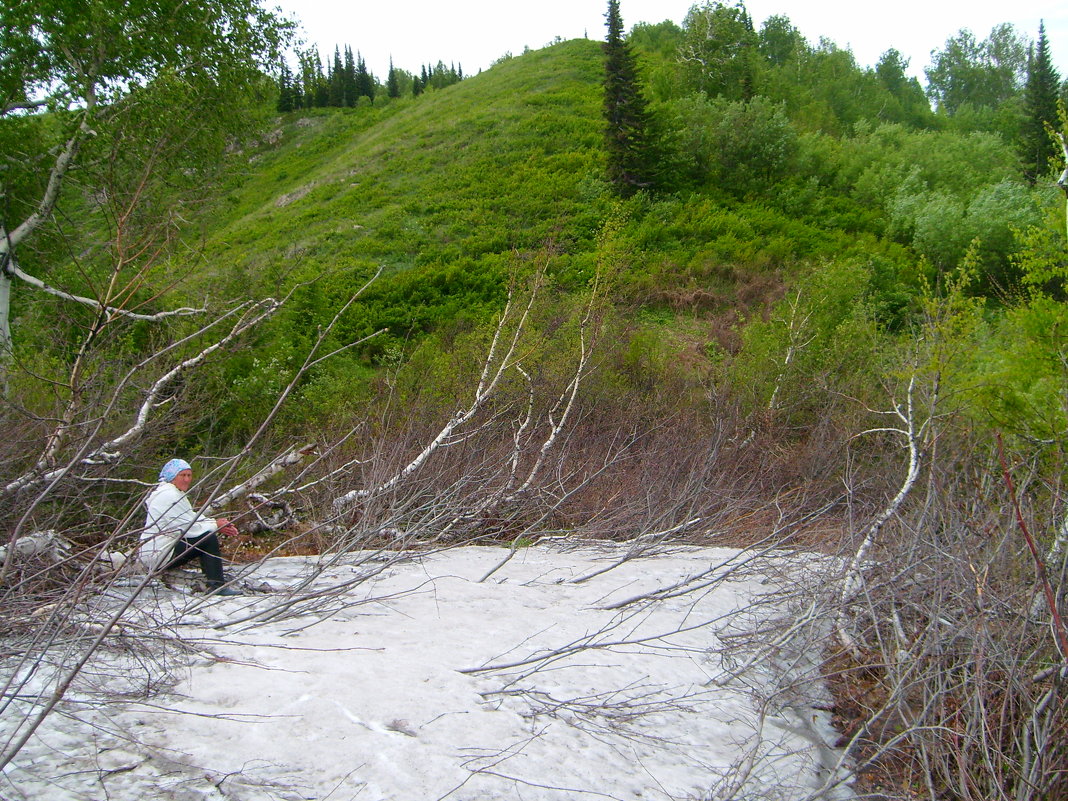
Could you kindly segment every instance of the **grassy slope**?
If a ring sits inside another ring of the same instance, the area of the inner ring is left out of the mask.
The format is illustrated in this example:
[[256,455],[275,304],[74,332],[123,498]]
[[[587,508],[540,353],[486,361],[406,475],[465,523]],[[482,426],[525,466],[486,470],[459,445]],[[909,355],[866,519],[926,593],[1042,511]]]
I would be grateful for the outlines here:
[[328,112],[285,118],[271,143],[251,152],[247,171],[208,230],[207,257],[229,292],[265,291],[291,268],[303,279],[329,271],[355,270],[363,276],[381,264],[394,279],[413,286],[415,276],[400,280],[398,273],[416,271],[423,280],[442,282],[498,263],[513,249],[528,250],[552,238],[573,254],[590,251],[600,218],[596,199],[606,195],[601,179],[600,50],[595,42],[578,40],[512,59],[450,88],[373,109]]

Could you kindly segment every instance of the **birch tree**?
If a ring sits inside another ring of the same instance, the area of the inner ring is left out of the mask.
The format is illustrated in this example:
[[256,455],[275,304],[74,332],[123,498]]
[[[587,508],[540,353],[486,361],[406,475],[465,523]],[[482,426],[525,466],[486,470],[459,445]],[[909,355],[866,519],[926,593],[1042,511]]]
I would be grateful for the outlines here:
[[[20,251],[52,225],[69,197],[71,178],[76,172],[82,185],[101,163],[91,158],[135,150],[143,159],[141,177],[161,167],[160,160],[194,130],[226,134],[239,120],[240,100],[254,92],[262,79],[261,65],[272,63],[291,26],[260,7],[255,0],[226,0],[219,2],[172,0],[41,0],[5,4],[0,9],[0,180],[0,356],[6,378],[11,356],[10,300],[15,281],[109,315],[128,316],[138,314],[110,296],[89,297],[71,289],[54,286],[19,262]],[[117,126],[125,118],[133,117],[161,86],[180,93],[187,102],[179,109],[183,124],[139,127]],[[36,141],[10,135],[13,129],[27,130],[26,120],[38,120]],[[133,173],[132,194],[143,199],[146,184]],[[90,193],[106,187],[88,185]],[[104,286],[116,287],[115,281],[103,281]],[[113,263],[124,263],[116,254]]]

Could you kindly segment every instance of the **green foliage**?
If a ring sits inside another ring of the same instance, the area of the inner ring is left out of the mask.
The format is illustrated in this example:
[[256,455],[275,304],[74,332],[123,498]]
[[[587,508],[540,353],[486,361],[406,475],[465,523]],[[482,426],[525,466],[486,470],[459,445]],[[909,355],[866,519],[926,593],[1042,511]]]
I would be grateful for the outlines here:
[[932,65],[926,69],[929,96],[941,113],[952,117],[966,105],[994,109],[1014,98],[1025,74],[1027,47],[1010,23],[994,27],[987,39],[979,42],[971,31],[964,29],[946,42],[944,48],[933,55]]
[[986,186],[1015,178],[1017,173],[1015,156],[1010,146],[998,136],[979,132],[963,134],[955,132],[911,131],[901,125],[885,124],[874,127],[865,124],[857,126],[854,136],[843,139],[837,154],[838,171],[833,180],[843,188],[849,187],[859,201],[885,208],[896,201],[894,196],[900,191],[941,191],[963,200]]
[[[243,348],[207,366],[194,390],[212,402],[177,433],[198,448],[220,449],[244,441],[293,373],[320,327],[379,266],[383,274],[347,312],[323,348],[330,351],[387,327],[389,332],[314,367],[279,418],[284,432],[342,430],[362,419],[388,420],[396,408],[431,426],[465,397],[515,271],[547,251],[550,289],[531,329],[531,366],[548,385],[571,368],[578,312],[594,275],[616,303],[588,390],[606,403],[694,403],[711,354],[753,411],[766,412],[799,431],[819,418],[829,390],[879,402],[879,383],[916,330],[922,278],[945,279],[963,260],[975,274],[966,293],[999,296],[1020,277],[1047,292],[1063,292],[1063,257],[1054,237],[1022,248],[1016,234],[1048,216],[1054,199],[1012,181],[1020,173],[1013,147],[999,134],[966,130],[966,103],[943,130],[932,130],[900,56],[889,50],[874,70],[860,70],[849,52],[825,42],[812,49],[785,18],[775,18],[751,38],[751,98],[710,97],[679,78],[678,49],[694,31],[669,24],[636,27],[628,40],[641,59],[638,69],[656,97],[655,124],[671,146],[656,196],[640,191],[620,201],[604,177],[606,158],[601,110],[604,57],[597,43],[581,39],[507,58],[474,77],[411,98],[397,70],[397,96],[348,108],[296,110],[272,122],[259,138],[234,150],[222,182],[215,171],[223,139],[190,130],[186,154],[178,137],[159,182],[149,187],[143,220],[195,220],[160,256],[156,271],[132,298],[138,301],[184,278],[163,300],[170,308],[209,296],[236,299],[293,293],[288,305]],[[25,260],[70,286],[78,286],[87,265],[105,266],[108,210],[88,194],[72,193],[65,204],[85,241],[78,265],[60,257],[44,235]],[[160,135],[192,115],[192,89],[172,72],[135,90],[146,93],[142,110],[112,119],[108,141],[144,128]],[[46,119],[5,119],[0,137],[39,155],[57,141]],[[111,154],[93,141],[94,163],[111,165],[118,204],[146,155],[140,144]],[[73,313],[52,337],[34,337],[41,366],[64,364],[85,320]],[[62,304],[37,300],[19,307],[19,320],[34,327]],[[40,179],[26,171],[10,184],[10,199],[39,191]],[[707,4],[692,17],[740,20],[743,9]],[[124,355],[151,347],[151,337],[129,336]],[[517,379],[501,403],[520,402],[526,390]],[[318,92],[294,76],[294,90]]]
[[754,94],[754,74],[757,68],[758,39],[744,4],[729,5],[715,0],[691,7],[684,21],[684,39],[679,49],[679,54],[689,86],[711,97],[723,97],[729,100],[749,100]]
[[0,161],[0,223],[7,231],[31,214],[38,203],[47,183],[49,156],[51,149],[61,146],[63,129],[67,122],[65,113],[46,115],[24,115],[0,116],[0,151],[8,157]]
[[772,15],[765,20],[758,35],[758,46],[761,54],[770,66],[779,67],[798,62],[803,54],[808,50],[808,44],[801,32],[783,15]]
[[861,399],[876,386],[883,358],[880,350],[885,347],[873,314],[871,269],[842,261],[825,263],[804,275],[771,310],[767,317],[752,318],[741,331],[742,348],[726,367],[726,380],[746,399],[749,412],[772,413],[784,419],[789,426],[802,430],[812,425],[822,412],[828,389]]
[[789,25],[788,20],[774,18],[766,23],[779,25],[767,45],[769,57],[758,73],[755,91],[783,104],[792,122],[802,131],[846,135],[862,121],[899,123],[912,127],[929,126],[933,118],[917,81],[904,77],[904,64],[895,51],[887,51],[875,70],[859,68],[850,51],[841,49],[828,40],[821,40],[818,47],[809,47]]
[[879,110],[878,118],[890,122],[898,122],[914,127],[921,127],[931,123],[931,109],[918,79],[905,75],[910,62],[894,49],[890,49],[884,53],[876,66],[875,73],[879,81],[890,95],[889,106]]
[[1010,288],[1017,278],[1009,268],[1016,246],[1015,233],[1038,223],[1041,218],[1041,210],[1032,192],[1021,182],[1004,181],[984,187],[969,199],[959,199],[944,192],[910,192],[906,189],[899,190],[891,211],[893,230],[911,238],[914,248],[940,269],[949,269],[961,262],[970,248],[983,278],[980,286],[982,291]]
[[1064,302],[1038,296],[1013,309],[999,319],[990,339],[983,343],[980,362],[982,380],[981,407],[996,428],[1033,440],[1060,441],[1068,434],[1068,408],[1064,405],[1068,385],[1068,307]]
[[197,0],[76,0],[41,0],[30,3],[5,4],[0,11],[0,106],[6,114],[12,104],[44,100],[50,110],[87,106],[123,97],[130,81],[147,82],[160,73],[173,71],[186,80],[204,85],[230,84],[233,89],[250,82],[263,60],[275,55],[288,26],[250,0],[226,0],[222,2],[201,2]]
[[[984,312],[982,301],[970,296],[975,266],[969,259],[961,271],[950,277],[942,294],[927,299],[928,317],[937,326],[934,337],[925,333],[924,340],[937,341],[948,355],[941,359],[951,367],[945,371],[946,391],[962,397],[961,409],[974,424],[1032,442],[1036,440],[1059,441],[1068,431],[1068,409],[1064,402],[1068,388],[1068,360],[1068,306],[1035,289],[1029,297],[1019,297],[1012,307],[993,317]],[[1036,272],[1041,273],[1042,255],[1033,251],[1026,260]]]
[[666,100],[686,94],[685,84],[681,78],[677,52],[683,40],[683,30],[673,22],[666,20],[658,24],[640,23],[633,28],[627,38],[627,42],[637,55],[640,77],[647,96],[651,102]]
[[1058,124],[1057,96],[1060,78],[1052,63],[1044,27],[1040,24],[1038,42],[1028,58],[1027,78],[1024,95],[1024,112],[1020,135],[1020,148],[1025,177],[1032,184],[1047,174],[1060,155],[1060,149],[1051,135],[1052,129]]
[[[922,352],[926,360],[912,365],[938,377],[943,395],[976,429],[1000,432],[1033,444],[1037,441],[1058,442],[1068,433],[1068,409],[1064,402],[1068,385],[1068,306],[1036,289],[1027,297],[1017,295],[1013,305],[999,314],[991,315],[983,299],[975,297],[974,285],[979,267],[976,257],[968,255],[959,270],[947,275],[938,290],[925,292],[922,299],[924,316],[923,326],[914,339],[901,345],[914,354]],[[1029,247],[1025,262],[1038,278],[1048,275],[1041,249]],[[1055,260],[1064,259],[1062,250]]]
[[[275,59],[292,26],[253,3],[236,0],[217,2],[114,2],[110,0],[51,1],[0,6],[0,161],[3,165],[0,251],[6,264],[9,253],[34,278],[111,308],[144,311],[174,279],[168,269],[176,248],[177,233],[208,195],[225,146],[241,139],[266,111],[264,66]],[[76,417],[89,402],[85,385],[99,364],[127,363],[130,347],[119,314],[104,314],[68,300],[57,302],[21,285],[13,309],[21,319],[43,318],[43,326],[31,336],[60,357],[53,362],[69,368],[42,378],[57,382],[56,402],[71,404],[64,414]],[[11,366],[8,337],[10,275],[0,276],[0,382],[6,385]],[[20,140],[12,136],[20,131],[31,136]]]
[[1053,219],[1044,224],[1034,226],[1019,233],[1021,246],[1014,258],[1014,264],[1021,276],[1021,282],[1034,291],[1055,299],[1062,300],[1068,298],[1068,243],[1065,238],[1064,220],[1058,207],[1052,215]]
[[699,188],[710,184],[738,197],[775,192],[784,176],[789,173],[797,148],[797,134],[781,107],[760,96],[748,101],[731,101],[721,98],[710,99],[700,93],[670,102],[659,114],[672,120],[672,135],[679,167],[678,183]]

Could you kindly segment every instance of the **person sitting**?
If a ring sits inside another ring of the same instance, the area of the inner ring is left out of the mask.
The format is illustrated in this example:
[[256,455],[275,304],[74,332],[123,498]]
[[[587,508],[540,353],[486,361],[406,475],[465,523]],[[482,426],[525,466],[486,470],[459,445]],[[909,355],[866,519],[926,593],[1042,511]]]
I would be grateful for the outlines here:
[[152,570],[163,570],[184,565],[197,557],[207,581],[208,593],[225,596],[241,595],[238,590],[226,586],[219,543],[219,533],[231,536],[238,534],[236,527],[225,518],[209,519],[194,510],[186,495],[194,477],[189,462],[176,458],[166,462],[159,475],[159,483],[149,494],[145,502],[147,510],[146,525],[141,535],[140,558]]

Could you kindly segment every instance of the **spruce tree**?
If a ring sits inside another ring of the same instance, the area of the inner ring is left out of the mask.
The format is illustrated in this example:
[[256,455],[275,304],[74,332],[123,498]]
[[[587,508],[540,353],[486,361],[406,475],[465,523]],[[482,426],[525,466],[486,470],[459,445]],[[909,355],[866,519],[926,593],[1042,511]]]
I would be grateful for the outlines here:
[[604,110],[606,121],[606,142],[608,161],[608,179],[622,196],[629,196],[639,189],[651,186],[653,172],[648,133],[649,123],[645,100],[641,92],[635,56],[624,38],[618,0],[609,0],[607,18],[608,35],[603,47],[605,53]]
[[303,108],[305,103],[304,95],[301,82],[294,78],[291,84],[291,93],[293,110],[298,110]]
[[1020,133],[1020,151],[1026,179],[1033,185],[1048,172],[1051,160],[1058,155],[1059,149],[1049,134],[1046,126],[1056,126],[1058,118],[1057,111],[1057,101],[1060,78],[1052,62],[1043,23],[1040,23],[1037,45],[1029,52],[1026,84],[1024,94],[1024,116]]
[[365,61],[361,55],[357,52],[356,71],[356,92],[358,96],[367,96],[373,105],[375,93],[375,80],[367,68]]
[[325,107],[329,105],[330,97],[330,86],[323,72],[321,58],[317,48],[315,48],[312,57],[312,71],[314,91],[313,99],[311,105],[318,107]]
[[344,71],[339,48],[335,45],[335,52],[328,76],[329,92],[327,105],[334,107],[340,107],[344,105]]
[[279,92],[277,104],[277,110],[281,113],[289,112],[294,110],[294,103],[293,80],[288,65],[283,58],[280,66],[279,85]]
[[303,100],[303,107],[309,109],[317,105],[319,86],[321,75],[317,72],[318,60],[318,55],[311,50],[300,54],[302,96]]
[[343,104],[347,107],[355,107],[359,94],[356,63],[351,47],[346,45],[344,51],[344,71],[342,84],[343,94]]
[[399,88],[399,83],[397,73],[392,61],[391,56],[390,58],[389,70],[387,78],[387,95],[391,98],[398,98],[400,93]]

